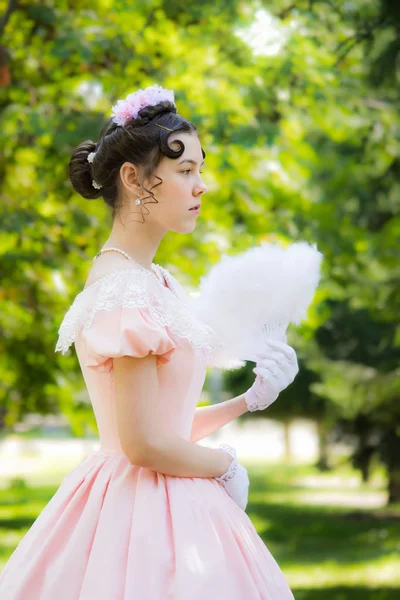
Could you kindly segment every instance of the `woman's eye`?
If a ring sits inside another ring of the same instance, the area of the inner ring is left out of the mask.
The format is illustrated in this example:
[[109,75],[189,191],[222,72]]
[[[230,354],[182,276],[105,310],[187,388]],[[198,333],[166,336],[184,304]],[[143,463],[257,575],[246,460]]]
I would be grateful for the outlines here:
[[[187,170],[182,171],[182,173],[190,173],[191,171],[191,169]],[[204,172],[203,171],[199,171],[200,174]]]

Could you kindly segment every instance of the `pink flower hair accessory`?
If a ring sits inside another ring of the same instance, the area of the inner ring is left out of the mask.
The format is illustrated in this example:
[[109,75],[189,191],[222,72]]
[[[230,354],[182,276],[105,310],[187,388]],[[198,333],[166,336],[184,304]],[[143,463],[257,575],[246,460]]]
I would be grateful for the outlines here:
[[174,92],[155,84],[144,89],[140,89],[137,91],[128,95],[125,100],[118,100],[116,105],[113,106],[111,116],[114,123],[121,126],[125,125],[129,121],[134,118],[137,118],[139,111],[146,106],[153,106],[163,101],[168,101],[174,104]]

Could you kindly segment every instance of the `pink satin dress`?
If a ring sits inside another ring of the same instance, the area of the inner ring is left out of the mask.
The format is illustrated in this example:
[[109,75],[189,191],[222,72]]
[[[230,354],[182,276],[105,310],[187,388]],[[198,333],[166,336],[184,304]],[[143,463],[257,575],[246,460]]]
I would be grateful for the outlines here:
[[[216,345],[212,330],[190,312],[189,296],[174,276],[161,266],[153,265],[159,277],[138,264],[105,276],[79,293],[61,323],[56,349],[64,353],[74,343],[97,423],[101,449],[89,455],[68,474],[10,557],[0,577],[0,600],[193,600],[288,600],[294,597],[281,570],[257,533],[250,519],[215,479],[169,476],[131,463],[122,450],[117,429],[112,358],[124,356],[144,357],[150,353],[156,354],[163,424],[186,440],[190,441],[192,422],[206,376],[206,369]],[[136,396],[132,389],[132,403]]]

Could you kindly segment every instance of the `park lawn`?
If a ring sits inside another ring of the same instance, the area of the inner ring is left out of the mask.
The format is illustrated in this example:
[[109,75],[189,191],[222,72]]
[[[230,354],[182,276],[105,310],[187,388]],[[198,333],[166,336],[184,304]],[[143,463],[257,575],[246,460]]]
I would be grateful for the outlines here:
[[250,474],[251,490],[247,512],[258,532],[281,567],[292,588],[296,600],[392,600],[400,598],[400,506],[385,508],[386,496],[382,474],[378,471],[369,485],[361,484],[358,474],[346,465],[327,473],[322,474],[312,467],[289,465],[247,465]]
[[[284,572],[297,600],[393,600],[400,597],[400,507],[384,508],[385,495],[383,478],[379,472],[368,485],[362,485],[357,474],[346,465],[321,475],[313,466],[262,463],[245,464],[249,471],[251,485],[247,512],[258,532]],[[64,465],[63,471],[40,472],[40,477],[36,474],[15,478],[12,486],[7,488],[10,480],[0,482],[0,571],[24,534],[53,495],[67,472]]]

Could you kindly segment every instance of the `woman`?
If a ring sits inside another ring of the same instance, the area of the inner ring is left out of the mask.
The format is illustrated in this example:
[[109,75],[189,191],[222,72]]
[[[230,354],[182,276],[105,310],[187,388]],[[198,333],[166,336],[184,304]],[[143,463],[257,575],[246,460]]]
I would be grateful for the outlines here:
[[68,168],[72,185],[85,199],[102,197],[112,209],[113,223],[110,235],[96,258],[84,289],[77,295],[61,323],[56,349],[64,353],[74,343],[98,426],[101,447],[72,470],[12,554],[0,578],[0,597],[9,600],[188,600],[257,600],[293,599],[284,576],[245,513],[249,482],[246,469],[238,463],[233,447],[207,448],[195,443],[248,410],[265,409],[294,378],[298,370],[295,351],[283,342],[270,342],[257,362],[255,383],[243,395],[211,407],[196,408],[214,348],[219,346],[213,331],[192,314],[185,290],[165,268],[152,262],[162,238],[169,231],[192,233],[206,188],[200,172],[205,158],[195,126],[177,113],[173,93],[156,85],[136,92],[117,103],[98,140],[82,142],[74,151]]

